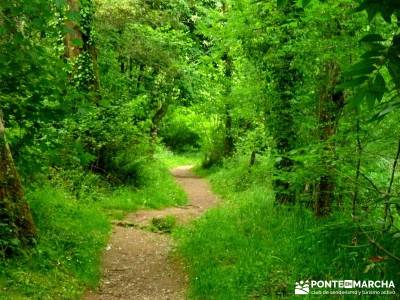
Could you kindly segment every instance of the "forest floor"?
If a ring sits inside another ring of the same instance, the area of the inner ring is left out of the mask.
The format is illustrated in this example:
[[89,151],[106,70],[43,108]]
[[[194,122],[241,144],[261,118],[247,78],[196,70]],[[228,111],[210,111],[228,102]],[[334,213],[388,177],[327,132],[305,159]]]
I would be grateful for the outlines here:
[[188,281],[184,266],[173,253],[175,247],[173,239],[162,230],[169,231],[171,225],[175,222],[180,225],[184,224],[199,216],[209,208],[217,204],[217,197],[210,191],[210,187],[205,180],[194,175],[191,170],[192,166],[182,166],[171,170],[172,174],[188,195],[189,203],[182,207],[173,207],[160,210],[143,210],[128,215],[123,222],[115,222],[112,235],[103,257],[103,276],[98,291],[88,293],[83,299],[88,300],[136,299],[141,300],[174,299],[185,299]]

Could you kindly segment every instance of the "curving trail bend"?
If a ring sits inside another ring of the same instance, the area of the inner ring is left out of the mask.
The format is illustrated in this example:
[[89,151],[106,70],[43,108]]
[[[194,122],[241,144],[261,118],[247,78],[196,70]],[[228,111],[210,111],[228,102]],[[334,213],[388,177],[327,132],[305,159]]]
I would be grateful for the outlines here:
[[208,184],[205,180],[194,175],[191,170],[193,166],[182,166],[171,170],[172,174],[188,195],[189,203],[182,207],[173,207],[160,210],[143,210],[128,215],[122,224],[134,224],[134,226],[120,226],[121,224],[114,226],[112,235],[103,257],[103,276],[99,289],[95,292],[89,292],[82,298],[86,300],[114,300],[118,299],[129,300],[178,300],[185,299],[188,279],[182,263],[170,255],[174,248],[174,242],[169,235],[151,232],[143,229],[150,224],[153,218],[160,218],[171,215],[175,216],[178,223],[183,224],[192,220],[217,203],[217,197],[212,193]]

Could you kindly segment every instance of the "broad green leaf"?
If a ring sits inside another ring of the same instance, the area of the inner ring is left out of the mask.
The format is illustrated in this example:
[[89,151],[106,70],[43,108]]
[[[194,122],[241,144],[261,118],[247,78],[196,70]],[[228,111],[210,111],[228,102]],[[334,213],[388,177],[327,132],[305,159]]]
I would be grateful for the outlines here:
[[377,100],[379,102],[381,101],[383,96],[386,91],[386,83],[383,76],[379,73],[378,73],[374,80],[373,84],[373,88],[374,92],[378,95]]
[[383,119],[384,119],[385,116],[395,110],[396,110],[400,109],[400,100],[396,99],[399,97],[395,96],[389,102],[381,104],[379,111],[372,117],[370,121],[372,122],[375,121],[379,121]]
[[370,61],[363,61],[360,63],[355,65],[346,72],[345,71],[345,76],[352,77],[350,76],[355,76],[368,75],[372,73],[372,72],[376,70],[376,67],[372,64],[370,64]]
[[366,91],[360,90],[362,91],[358,91],[348,98],[347,101],[350,106],[354,108],[356,108],[360,106],[362,102],[365,97],[366,93]]
[[383,18],[387,23],[391,23],[392,19],[392,14],[394,13],[395,7],[393,4],[391,5],[381,5],[380,10],[381,14]]
[[277,0],[277,5],[278,7],[282,7],[286,5],[287,5],[289,0]]
[[370,110],[372,110],[375,104],[376,100],[376,94],[373,92],[368,91],[368,92],[365,93],[365,100],[367,105]]
[[384,54],[382,50],[381,50],[376,49],[365,52],[361,57],[361,58],[366,59],[377,59],[382,60],[382,58],[383,54]]
[[358,87],[364,83],[369,79],[367,76],[363,76],[350,80],[346,81],[336,87],[336,90],[340,91],[341,90],[345,90],[345,89]]
[[371,3],[370,5],[366,7],[366,8],[368,15],[368,19],[371,24],[372,21],[379,12],[380,10],[380,4]]
[[391,57],[389,60],[388,65],[388,69],[393,81],[397,88],[400,88],[400,59],[395,57]]
[[81,18],[81,16],[79,12],[70,11],[66,13],[66,16],[68,20],[76,22],[79,22]]
[[383,51],[387,50],[387,47],[379,43],[371,43],[367,44],[369,48],[375,51],[379,51],[383,52]]
[[305,8],[310,4],[312,0],[303,0],[301,5],[302,5],[303,8]]
[[110,107],[111,103],[110,101],[106,99],[102,99],[99,103],[102,107]]
[[369,34],[365,36],[359,41],[361,42],[366,43],[377,42],[381,42],[386,40],[379,34]]
[[66,0],[55,0],[55,4],[58,9],[59,9],[63,8],[66,4]]
[[83,47],[83,41],[80,39],[73,39],[72,42],[73,46],[79,47]]

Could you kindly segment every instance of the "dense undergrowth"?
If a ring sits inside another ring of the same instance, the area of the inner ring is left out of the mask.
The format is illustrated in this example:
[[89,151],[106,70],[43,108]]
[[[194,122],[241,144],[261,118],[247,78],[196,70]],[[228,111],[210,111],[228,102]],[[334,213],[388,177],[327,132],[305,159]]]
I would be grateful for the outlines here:
[[[69,0],[33,1],[0,1],[0,299],[76,299],[87,286],[95,286],[99,276],[99,255],[106,242],[111,220],[142,207],[158,208],[183,203],[186,197],[167,176],[166,168],[199,160],[197,155],[174,156],[171,152],[156,153],[161,143],[175,152],[203,152],[202,167],[215,168],[208,173],[216,191],[227,201],[179,234],[181,253],[187,258],[192,277],[191,294],[196,299],[226,299],[292,297],[295,281],[311,279],[390,279],[399,285],[400,237],[400,129],[398,125],[400,100],[400,3],[388,0],[197,0]],[[168,231],[176,224],[172,218],[154,224],[155,230]],[[159,166],[157,160],[164,160],[165,167]]]
[[0,260],[0,299],[79,299],[86,288],[93,288],[98,284],[100,277],[100,257],[109,237],[112,220],[122,218],[126,213],[142,208],[159,208],[167,206],[180,205],[186,203],[186,196],[169,174],[167,167],[155,160],[147,162],[140,167],[140,184],[136,187],[125,185],[113,186],[101,177],[90,173],[76,172],[59,175],[47,183],[32,187],[26,192],[38,229],[37,245],[31,250],[11,259]]
[[[223,199],[222,204],[197,221],[189,228],[180,230],[176,235],[180,245],[180,251],[189,265],[190,279],[190,296],[194,299],[274,299],[280,297],[289,298],[294,297],[295,282],[302,280],[398,280],[400,274],[398,265],[369,243],[360,231],[357,223],[353,222],[349,214],[338,211],[328,218],[317,219],[309,209],[301,206],[293,206],[285,207],[274,205],[274,195],[271,185],[271,161],[267,158],[262,158],[250,171],[246,158],[236,158],[226,162],[224,167],[216,167],[208,171],[198,170],[200,174],[208,176],[214,189]],[[380,240],[381,245],[395,247],[392,239]],[[309,296],[315,300],[319,296]],[[326,295],[320,299],[327,299]]]

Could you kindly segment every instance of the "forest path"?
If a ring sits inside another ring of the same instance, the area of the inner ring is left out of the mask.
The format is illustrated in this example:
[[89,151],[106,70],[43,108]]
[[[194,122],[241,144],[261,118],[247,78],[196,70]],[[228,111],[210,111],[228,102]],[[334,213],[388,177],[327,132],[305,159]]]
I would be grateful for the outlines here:
[[199,216],[206,210],[216,204],[217,198],[212,193],[208,184],[205,180],[194,175],[191,170],[193,166],[183,166],[171,170],[172,174],[188,195],[189,203],[183,207],[173,207],[160,210],[144,210],[129,214],[123,222],[119,222],[114,226],[112,235],[103,257],[103,277],[97,293],[89,293],[82,298],[86,300],[109,300],[120,299],[129,300],[133,299],[142,300],[172,300],[185,299],[188,279],[182,263],[175,257],[170,255],[174,248],[174,242],[169,235],[152,232],[146,229],[152,222],[153,218],[162,218],[168,216],[175,216],[178,224],[184,224]]

